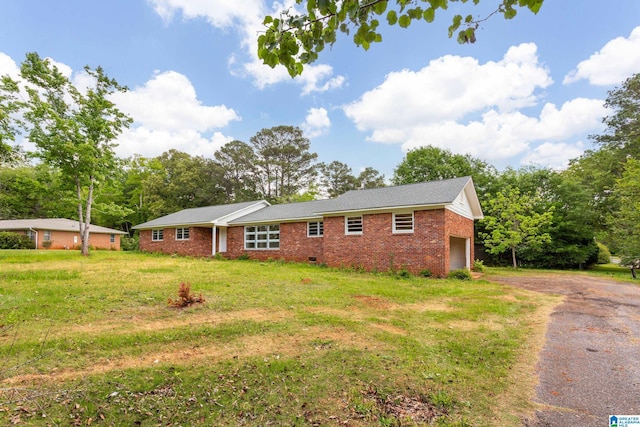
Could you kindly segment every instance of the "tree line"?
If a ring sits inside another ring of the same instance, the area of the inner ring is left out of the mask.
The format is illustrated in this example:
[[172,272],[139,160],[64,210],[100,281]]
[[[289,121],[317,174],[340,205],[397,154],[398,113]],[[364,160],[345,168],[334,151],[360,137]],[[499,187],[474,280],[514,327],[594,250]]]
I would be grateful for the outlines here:
[[[127,90],[108,77],[99,69],[85,69],[94,80],[94,87],[80,91],[49,62],[32,52],[22,65],[23,84],[4,76],[0,85],[0,218],[67,217],[131,232],[132,226],[182,209],[260,199],[275,203],[291,202],[338,196],[346,191],[387,185],[386,178],[370,166],[355,174],[347,164],[337,161],[319,164],[317,154],[310,151],[310,142],[298,127],[279,126],[259,131],[248,142],[232,141],[217,150],[211,159],[171,149],[157,157],[134,156],[126,159],[116,157],[113,150],[115,138],[132,122],[108,100],[111,93]],[[607,127],[602,134],[591,136],[596,148],[571,161],[570,166],[563,172],[541,167],[508,168],[499,172],[493,165],[469,155],[455,154],[446,149],[428,146],[409,151],[388,180],[394,185],[466,176],[473,177],[485,217],[476,227],[477,241],[483,243],[488,256],[495,262],[550,268],[574,268],[596,262],[599,241],[627,259],[640,259],[640,211],[637,200],[640,193],[640,74],[636,74],[609,93],[606,103],[611,115],[602,119]],[[20,132],[36,146],[34,153],[25,153],[11,145]]]

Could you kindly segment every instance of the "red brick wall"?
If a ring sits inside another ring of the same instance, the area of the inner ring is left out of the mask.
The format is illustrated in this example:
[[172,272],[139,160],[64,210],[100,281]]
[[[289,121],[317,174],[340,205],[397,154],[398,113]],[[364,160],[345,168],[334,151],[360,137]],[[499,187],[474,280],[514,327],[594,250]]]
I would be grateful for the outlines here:
[[429,211],[415,211],[414,216],[414,233],[394,234],[392,230],[392,213],[363,215],[363,235],[344,235],[344,216],[325,218],[325,258],[327,265],[335,267],[359,267],[367,270],[386,271],[393,269],[406,269],[415,274],[427,268],[435,275],[440,276],[446,274],[446,265],[443,256],[445,231],[443,210],[433,210]]
[[309,262],[311,257],[315,257],[315,262],[320,263],[324,263],[323,252],[323,238],[317,237],[307,237],[307,222],[298,222],[294,223],[280,223],[280,250],[244,250],[244,226],[229,227],[227,233],[227,247],[228,251],[224,254],[232,258],[236,258],[243,254],[247,254],[252,259],[266,260],[269,259],[280,259],[290,261],[305,262]]
[[[81,241],[79,232],[51,230],[51,245],[48,249],[70,249],[79,248],[81,244]],[[110,241],[110,234],[106,234],[90,233],[89,240],[89,244],[97,249],[105,249],[120,250],[120,234],[114,234],[115,240],[112,244]],[[37,249],[43,249],[44,235],[44,230],[38,230],[37,235]],[[26,232],[18,232],[22,234],[28,234]],[[74,235],[76,239],[74,242]]]
[[[222,254],[234,259],[246,253],[250,258],[259,260],[280,259],[289,261],[308,262],[310,257],[314,257],[316,263],[325,263],[333,267],[355,267],[373,271],[382,271],[406,269],[415,274],[427,269],[437,276],[443,276],[448,273],[450,261],[450,236],[470,239],[471,260],[473,260],[473,221],[448,210],[440,209],[414,212],[414,233],[394,234],[392,230],[392,213],[373,214],[363,215],[363,235],[345,235],[343,216],[324,218],[324,238],[307,237],[307,222],[280,223],[280,250],[244,250],[244,226],[229,227],[227,231],[227,252]],[[151,242],[151,230],[141,230],[140,235],[140,247],[142,251],[172,253],[194,256],[210,256],[212,252],[211,243],[212,229],[191,227],[189,241],[175,241],[175,228],[165,228],[163,241]]]
[[165,228],[163,232],[163,241],[151,241],[152,234],[151,230],[140,230],[140,250],[148,252],[158,252],[191,256],[211,256],[212,252],[212,228],[189,227],[189,240],[176,240],[175,237],[176,228]]

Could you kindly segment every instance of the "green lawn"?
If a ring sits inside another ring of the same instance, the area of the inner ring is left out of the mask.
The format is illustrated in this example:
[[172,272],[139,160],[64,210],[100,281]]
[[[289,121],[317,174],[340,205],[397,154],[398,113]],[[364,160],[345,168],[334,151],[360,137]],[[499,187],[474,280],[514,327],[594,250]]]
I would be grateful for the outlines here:
[[[522,416],[531,413],[535,381],[535,357],[542,343],[547,314],[560,299],[506,287],[482,280],[464,281],[412,278],[334,270],[313,265],[198,259],[119,252],[94,252],[87,259],[71,251],[0,251],[0,424],[37,425],[347,425],[351,426],[442,425],[520,426]],[[181,282],[191,283],[193,293],[202,293],[206,301],[181,310],[169,306],[168,298],[175,299]]]
[[[493,275],[508,276],[531,275],[560,274],[587,275],[605,277],[618,281],[638,284],[640,281],[639,279],[633,279],[629,268],[620,266],[615,264],[605,264],[593,266],[586,270],[545,270],[521,268],[515,269],[508,267],[487,267],[486,272],[487,278]],[[636,273],[640,278],[640,270]]]

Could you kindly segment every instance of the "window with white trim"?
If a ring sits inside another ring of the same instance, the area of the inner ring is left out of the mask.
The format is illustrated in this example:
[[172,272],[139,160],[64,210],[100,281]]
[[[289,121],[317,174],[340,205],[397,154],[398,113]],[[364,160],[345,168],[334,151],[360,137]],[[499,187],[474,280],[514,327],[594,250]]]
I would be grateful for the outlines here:
[[363,216],[346,216],[345,219],[345,234],[363,234]]
[[51,241],[51,232],[50,230],[46,230],[44,231],[43,232],[43,240],[46,241]]
[[189,228],[176,228],[176,232],[175,237],[176,235],[176,240],[189,240]]
[[323,235],[323,221],[318,221],[314,222],[308,222],[307,232],[307,236],[310,237],[322,237]]
[[110,238],[110,243],[115,243],[115,234],[110,234],[109,240]]
[[270,224],[272,225],[250,226],[245,226],[245,249],[262,249],[260,250],[276,249],[280,249],[280,235],[279,224]]
[[414,216],[413,212],[408,213],[393,213],[393,233],[412,233],[414,230]]
[[152,232],[152,241],[162,241],[163,239],[163,229],[153,229]]
[[32,230],[27,230],[27,235],[30,240],[35,242],[36,238],[36,232]]

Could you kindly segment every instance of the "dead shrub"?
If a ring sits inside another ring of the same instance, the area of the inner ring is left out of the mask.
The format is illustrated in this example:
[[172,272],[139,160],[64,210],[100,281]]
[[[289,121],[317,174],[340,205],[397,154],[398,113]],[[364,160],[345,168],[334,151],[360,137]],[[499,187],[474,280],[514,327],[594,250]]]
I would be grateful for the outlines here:
[[205,298],[201,293],[197,296],[191,292],[191,284],[183,282],[180,285],[178,292],[178,298],[175,300],[171,298],[168,298],[168,305],[174,307],[181,308],[190,306],[196,303],[205,303]]

